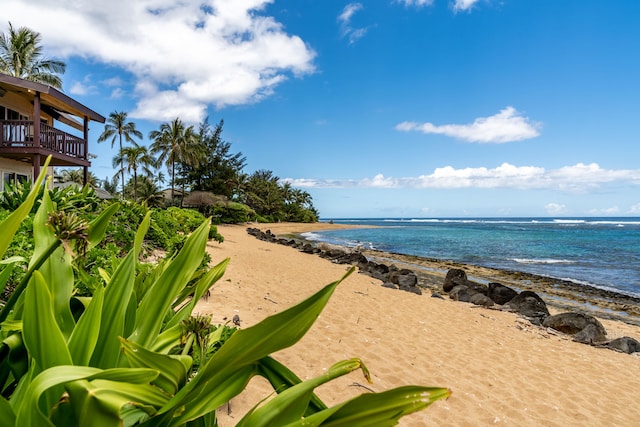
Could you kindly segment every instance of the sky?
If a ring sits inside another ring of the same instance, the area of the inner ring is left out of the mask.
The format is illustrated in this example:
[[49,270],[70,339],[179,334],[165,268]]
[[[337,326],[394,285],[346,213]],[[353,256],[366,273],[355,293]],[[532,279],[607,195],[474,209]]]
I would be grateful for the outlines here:
[[[640,25],[640,1],[556,0],[382,0],[353,2],[333,0],[111,0],[106,2],[83,0],[3,0],[0,31],[7,31],[8,22],[40,32],[47,55],[67,62],[63,91],[106,117],[113,111],[126,111],[146,137],[139,143],[149,145],[148,133],[174,118],[196,125],[207,117],[213,125],[224,119],[222,138],[247,158],[246,173],[264,169],[310,194],[322,218],[520,217],[640,216]],[[92,122],[90,130],[90,151],[97,156],[90,170],[100,178],[113,176],[111,144],[96,142],[104,125]]]

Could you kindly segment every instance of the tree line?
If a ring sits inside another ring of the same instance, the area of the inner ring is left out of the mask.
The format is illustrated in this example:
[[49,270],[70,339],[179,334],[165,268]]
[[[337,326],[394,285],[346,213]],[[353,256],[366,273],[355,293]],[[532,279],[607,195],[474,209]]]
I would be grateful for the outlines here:
[[[314,206],[310,194],[283,181],[270,170],[261,169],[249,174],[245,173],[246,157],[240,152],[233,152],[230,143],[222,139],[224,121],[220,120],[215,126],[211,126],[207,118],[196,127],[192,125],[187,125],[178,118],[160,125],[158,129],[150,132],[148,138],[152,142],[148,147],[137,143],[144,137],[133,122],[128,120],[126,112],[113,111],[109,116],[98,142],[111,141],[112,148],[118,143],[118,153],[113,157],[114,177],[103,182],[103,187],[114,195],[155,206],[165,203],[196,207],[206,214],[233,222],[252,219],[270,222],[284,221],[303,222],[314,222],[318,220],[318,213]],[[166,179],[170,185],[167,197],[160,193],[159,187]],[[165,177],[162,170],[165,166],[169,176]]]

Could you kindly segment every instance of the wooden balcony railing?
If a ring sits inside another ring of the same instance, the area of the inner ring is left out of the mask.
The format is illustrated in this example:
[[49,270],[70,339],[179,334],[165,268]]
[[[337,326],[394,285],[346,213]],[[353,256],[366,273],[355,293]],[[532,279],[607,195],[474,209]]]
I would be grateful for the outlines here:
[[28,152],[31,147],[35,151],[41,149],[79,159],[86,160],[87,158],[86,145],[84,139],[59,130],[44,123],[40,123],[40,136],[39,141],[34,141],[34,121],[12,120],[0,121],[0,154],[3,148],[21,148]]

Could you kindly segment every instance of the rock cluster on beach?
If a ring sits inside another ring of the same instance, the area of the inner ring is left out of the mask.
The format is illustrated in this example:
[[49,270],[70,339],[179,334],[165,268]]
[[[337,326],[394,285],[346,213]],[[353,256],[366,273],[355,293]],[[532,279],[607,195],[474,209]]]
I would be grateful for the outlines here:
[[[442,286],[442,291],[448,294],[451,299],[484,307],[511,311],[519,314],[535,325],[557,331],[569,335],[574,341],[627,353],[640,352],[640,342],[630,337],[622,337],[608,340],[604,326],[593,316],[577,312],[570,312],[551,315],[544,300],[534,292],[527,290],[520,292],[499,283],[490,283],[486,285],[469,280],[465,271],[459,268],[452,268],[447,273]],[[307,241],[279,238],[268,230],[264,232],[257,228],[248,228],[247,232],[259,239],[292,247],[305,253],[314,254],[339,264],[356,265],[360,272],[381,281],[383,287],[401,290],[421,295],[423,290],[419,283],[418,275],[410,269],[375,262],[370,260],[358,250],[322,243],[314,245]],[[439,293],[435,292],[431,296],[443,298]]]

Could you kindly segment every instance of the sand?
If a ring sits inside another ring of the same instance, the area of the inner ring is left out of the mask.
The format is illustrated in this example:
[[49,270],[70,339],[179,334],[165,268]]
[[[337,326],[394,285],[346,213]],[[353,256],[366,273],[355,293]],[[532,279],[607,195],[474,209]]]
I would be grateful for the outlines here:
[[[448,387],[454,394],[447,400],[437,402],[425,410],[403,418],[401,426],[466,426],[489,425],[536,426],[598,426],[631,425],[640,421],[638,382],[640,375],[640,358],[637,353],[629,355],[573,342],[568,337],[534,326],[512,313],[476,307],[465,303],[432,298],[429,291],[421,296],[380,286],[381,282],[361,274],[352,274],[338,288],[325,310],[305,337],[298,344],[273,355],[304,379],[317,376],[337,361],[357,357],[362,359],[371,372],[373,384],[368,384],[358,371],[320,388],[317,393],[329,407],[366,391],[360,385],[379,391],[409,384]],[[208,300],[199,302],[195,312],[212,315],[212,323],[224,323],[238,314],[243,329],[287,308],[345,274],[347,267],[285,246],[261,241],[247,234],[245,225],[225,226],[218,229],[225,239],[224,243],[209,242],[208,249],[214,262],[230,257],[231,261],[223,278],[215,285]],[[246,391],[218,411],[220,427],[235,425],[252,406],[270,394],[271,390],[263,379],[252,380]],[[258,227],[280,234],[338,227],[330,224],[271,224]],[[611,338],[625,335],[640,339],[640,328],[623,322],[601,319]]]

